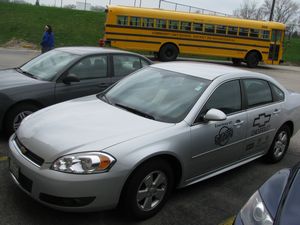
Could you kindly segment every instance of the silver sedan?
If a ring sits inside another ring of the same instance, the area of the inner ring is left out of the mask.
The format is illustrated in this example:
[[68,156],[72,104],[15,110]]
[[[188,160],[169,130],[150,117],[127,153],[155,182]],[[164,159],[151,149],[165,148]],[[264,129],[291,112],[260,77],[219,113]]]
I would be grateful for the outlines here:
[[287,150],[291,136],[298,131],[300,124],[300,95],[288,91],[273,79],[265,75],[241,70],[229,67],[206,64],[182,62],[160,63],[140,70],[125,78],[109,89],[99,94],[64,102],[41,110],[24,119],[19,129],[9,140],[10,173],[18,186],[39,202],[54,208],[66,211],[90,211],[112,208],[120,204],[133,216],[142,219],[152,216],[162,208],[173,188],[181,188],[222,173],[263,156],[267,162],[278,162],[283,158]]

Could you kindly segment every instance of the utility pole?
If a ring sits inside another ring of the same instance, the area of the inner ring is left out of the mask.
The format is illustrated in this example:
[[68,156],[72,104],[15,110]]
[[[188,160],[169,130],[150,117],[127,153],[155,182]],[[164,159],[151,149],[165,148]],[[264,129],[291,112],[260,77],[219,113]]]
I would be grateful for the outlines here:
[[273,0],[271,9],[269,21],[272,21],[273,17],[273,13],[275,4],[275,0]]
[[84,9],[86,12],[86,0],[85,1]]
[[159,0],[159,10],[161,8],[161,4],[162,0]]

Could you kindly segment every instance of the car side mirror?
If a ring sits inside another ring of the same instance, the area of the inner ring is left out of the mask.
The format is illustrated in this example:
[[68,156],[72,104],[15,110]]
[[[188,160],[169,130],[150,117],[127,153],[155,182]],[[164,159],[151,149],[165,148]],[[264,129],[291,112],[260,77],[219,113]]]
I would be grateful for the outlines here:
[[62,81],[63,81],[63,83],[67,84],[71,84],[73,82],[80,82],[80,80],[76,75],[72,74],[68,74]]
[[221,121],[226,120],[227,117],[225,113],[220,110],[212,108],[213,109],[208,110],[208,112],[203,116],[205,117],[203,117],[205,121]]

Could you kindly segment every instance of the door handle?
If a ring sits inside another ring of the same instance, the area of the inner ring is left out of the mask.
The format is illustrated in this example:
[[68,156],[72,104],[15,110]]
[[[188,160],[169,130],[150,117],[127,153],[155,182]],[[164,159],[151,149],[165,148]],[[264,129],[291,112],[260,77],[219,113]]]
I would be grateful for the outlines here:
[[282,111],[279,109],[275,109],[273,113],[275,115],[280,113]]
[[235,126],[239,126],[243,124],[245,122],[241,120],[237,120],[233,125]]

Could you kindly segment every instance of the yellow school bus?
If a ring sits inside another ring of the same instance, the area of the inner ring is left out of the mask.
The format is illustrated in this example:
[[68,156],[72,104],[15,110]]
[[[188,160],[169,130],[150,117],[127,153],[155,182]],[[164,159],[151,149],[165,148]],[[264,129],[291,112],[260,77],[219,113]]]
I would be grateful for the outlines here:
[[226,57],[231,58],[234,64],[247,63],[248,67],[256,67],[260,61],[269,64],[279,64],[282,60],[283,46],[283,42],[285,30],[285,25],[281,23],[264,21],[248,20],[236,18],[190,13],[172,11],[157,9],[152,9],[118,6],[108,6],[106,11],[107,15],[105,26],[105,31],[104,38],[100,43],[123,49],[152,52],[160,61],[171,61],[176,59],[179,54],[187,54]]

